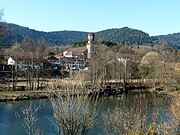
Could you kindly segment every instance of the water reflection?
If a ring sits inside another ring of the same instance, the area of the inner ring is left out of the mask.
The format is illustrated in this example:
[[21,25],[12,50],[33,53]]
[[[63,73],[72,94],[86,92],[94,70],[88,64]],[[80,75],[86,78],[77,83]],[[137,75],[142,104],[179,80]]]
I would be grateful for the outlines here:
[[[156,100],[153,99],[155,99],[154,95],[148,94],[128,94],[126,98],[126,95],[121,95],[116,97],[110,96],[112,97],[100,98],[99,100],[99,104],[100,102],[101,106],[98,110],[98,115],[97,122],[92,129],[89,134],[103,134],[103,127],[102,114],[106,113],[108,109],[113,110],[117,107],[119,107],[122,109],[130,109],[137,104],[139,104],[140,103],[147,107],[143,110],[147,115],[148,116],[147,125],[152,122],[152,118],[155,113],[155,112],[159,112],[161,115],[161,117],[158,117],[158,123],[162,123],[171,119],[171,115],[165,102],[164,98],[156,98]],[[50,100],[36,100],[32,101],[22,101],[16,102],[0,103],[0,134],[5,135],[16,135],[25,134],[25,131],[22,125],[22,119],[19,115],[19,112],[21,112],[21,108],[33,101],[33,105],[37,106],[40,102],[41,104],[41,108],[38,113],[39,120],[36,126],[42,131],[43,131],[45,135],[49,135],[53,133],[51,133],[52,124],[51,119],[53,115],[53,113],[51,105],[49,101]]]

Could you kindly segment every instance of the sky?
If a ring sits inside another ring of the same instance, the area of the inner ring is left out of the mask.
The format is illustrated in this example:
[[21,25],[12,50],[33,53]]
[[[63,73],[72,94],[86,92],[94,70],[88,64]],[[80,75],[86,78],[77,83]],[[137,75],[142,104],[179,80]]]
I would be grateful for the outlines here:
[[174,33],[180,32],[180,0],[0,0],[0,9],[4,11],[3,20],[4,21],[22,26],[28,27],[36,30],[48,32],[52,31],[71,30],[91,32],[95,32],[107,29],[116,28],[128,27],[141,30],[147,33],[151,36],[158,35]]

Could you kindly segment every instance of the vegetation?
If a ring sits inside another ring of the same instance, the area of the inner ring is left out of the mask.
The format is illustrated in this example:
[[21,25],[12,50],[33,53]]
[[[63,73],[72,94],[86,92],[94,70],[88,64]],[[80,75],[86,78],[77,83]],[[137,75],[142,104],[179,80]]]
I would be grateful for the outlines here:
[[73,47],[81,47],[86,46],[87,41],[82,41],[84,42],[78,42],[74,43]]
[[96,39],[102,41],[106,41],[118,43],[126,45],[142,45],[146,44],[149,45],[153,45],[157,43],[158,41],[158,39],[154,37],[151,37],[146,33],[139,30],[133,29],[126,27],[119,29],[110,29],[102,31],[96,33]]
[[159,38],[164,41],[168,42],[169,43],[173,46],[174,46],[178,49],[180,49],[180,33],[175,33],[171,34],[165,35],[156,36]]
[[[114,44],[110,42],[96,42],[96,52],[91,56],[93,57],[84,64],[87,64],[89,69],[86,76],[86,81],[90,81],[93,89],[99,87],[100,90],[106,87],[108,82],[112,80],[120,80],[122,84],[127,81],[128,82],[134,79],[138,79],[143,81],[148,80],[149,86],[156,88],[162,87],[165,89],[169,89],[171,86],[171,84],[177,84],[179,81],[179,76],[180,74],[178,68],[179,58],[179,51],[166,48],[166,42],[162,42],[157,44],[150,48],[143,46],[139,47],[139,46],[128,47],[128,46],[118,44]],[[26,36],[21,44],[16,44],[10,48],[0,50],[1,54],[1,61],[8,60],[4,57],[11,56],[16,61],[16,65],[14,67],[10,67],[12,71],[12,68],[16,69],[16,67],[19,62],[23,62],[28,63],[32,65],[39,65],[43,62],[45,57],[48,56],[49,52],[53,52],[61,55],[63,51],[67,49],[67,46],[57,47],[48,47],[47,43],[43,37],[36,42]],[[42,70],[28,69],[19,72],[14,70],[13,74],[7,78],[5,78],[9,88],[13,85],[13,90],[18,90],[18,83],[22,80],[26,80],[26,90],[36,90],[42,87],[46,80],[50,75],[46,70]],[[126,60],[126,63],[122,62]],[[11,81],[7,81],[11,79]],[[14,82],[11,84],[9,83]]]
[[[135,135],[142,135],[146,134],[146,125],[145,125],[148,118],[147,117],[146,112],[147,108],[146,107],[146,103],[142,103],[141,99],[137,99],[137,101],[129,107],[128,108],[124,105],[121,103],[118,104],[116,108],[112,110],[108,110],[103,116],[104,123],[105,125],[104,129],[105,134],[110,135],[122,134]],[[152,133],[155,134],[155,132]],[[129,108],[131,109],[128,109]]]
[[37,123],[38,119],[38,115],[37,114],[40,108],[40,105],[36,107],[35,108],[31,102],[29,105],[23,106],[25,107],[21,109],[22,113],[23,122],[23,126],[26,131],[27,134],[30,135],[39,135],[41,134],[39,130],[37,129],[36,128]]
[[0,46],[0,64],[4,63],[5,58],[4,57],[4,48],[1,48]]
[[87,134],[93,126],[95,122],[97,114],[96,106],[96,102],[95,100],[93,104],[92,101],[92,100],[86,96],[77,94],[78,95],[72,95],[69,93],[65,95],[57,94],[58,93],[55,94],[56,98],[55,99],[52,95],[50,98],[51,103],[54,111],[53,116],[54,125],[55,129],[52,131],[54,132],[58,135],[70,135],[83,134],[81,135]]
[[21,107],[21,111],[19,112],[15,112],[16,116],[18,119],[22,119],[23,120],[22,123],[23,128],[24,126],[24,130],[25,130],[27,135],[43,135],[43,133],[38,129],[37,128],[37,123],[39,119],[38,117],[38,113],[40,109],[41,105],[40,103],[38,106],[34,106],[32,101],[31,103],[27,104],[22,108]]
[[[2,45],[5,46],[11,46],[15,44],[16,42],[18,43],[22,43],[24,39],[24,37],[28,37],[34,40],[32,41],[35,42],[36,42],[42,38],[46,39],[46,42],[50,45],[67,45],[72,44],[76,42],[86,41],[87,39],[87,33],[85,32],[72,31],[68,31],[50,32],[42,32],[30,29],[26,27],[22,27],[14,24],[7,24],[8,29],[9,33],[8,38],[7,36],[7,41]],[[1,22],[0,24],[0,28],[6,23]]]
[[164,131],[164,133],[168,134],[169,132],[172,133],[176,134],[180,134],[180,116],[179,118],[180,114],[180,108],[179,110],[180,106],[180,102],[179,95],[176,95],[176,96],[173,100],[170,106],[170,109],[173,115],[173,120],[170,124],[166,125],[166,127]]
[[[47,44],[50,45],[57,45],[55,46],[74,44],[75,46],[84,45],[84,43],[81,44],[80,42],[84,42],[87,41],[87,32],[69,31],[48,32],[43,32],[30,29],[26,27],[18,26],[18,25],[1,22],[0,25],[0,29],[2,29],[6,31],[6,42],[1,43],[1,46],[5,47],[9,47],[15,44],[16,42],[21,44],[23,41],[24,37],[28,37],[34,40],[33,41],[33,42],[37,42],[40,38],[42,38],[46,39]],[[150,36],[146,33],[142,31],[125,27],[124,28],[116,29],[111,29],[100,31],[96,33],[96,41],[105,42],[103,43],[108,45],[106,46],[113,46],[118,44],[129,45],[148,45],[152,46],[156,44],[160,41],[167,41],[167,43],[171,43],[169,45],[173,47],[178,48],[179,44],[179,33],[170,35],[165,35],[152,37]]]

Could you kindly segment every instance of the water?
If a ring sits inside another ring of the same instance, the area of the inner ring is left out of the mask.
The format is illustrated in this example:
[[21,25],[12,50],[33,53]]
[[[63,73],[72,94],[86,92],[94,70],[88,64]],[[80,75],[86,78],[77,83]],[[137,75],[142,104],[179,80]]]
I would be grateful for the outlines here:
[[[0,135],[25,135],[26,133],[22,123],[23,123],[23,121],[21,115],[21,110],[23,107],[31,102],[33,103],[33,106],[37,106],[41,104],[40,110],[38,112],[38,117],[39,119],[36,126],[46,135],[50,135],[53,134],[52,131],[52,123],[51,118],[52,120],[53,111],[50,103],[49,100],[34,100],[32,101],[28,101],[8,102],[0,103]],[[149,117],[151,117],[151,115],[155,110],[159,111],[161,115],[162,116],[158,118],[158,122],[161,123],[170,120],[171,115],[166,102],[168,100],[163,98],[158,98],[156,104],[154,104],[153,100],[153,96],[150,94],[131,94],[127,96],[129,97],[122,96],[116,97],[110,97],[103,99],[99,99],[99,102],[101,102],[101,106],[98,110],[98,115],[97,122],[93,128],[91,129],[89,134],[95,135],[98,134],[103,134],[103,128],[102,114],[106,113],[108,109],[113,110],[115,107],[120,106],[124,106],[128,109],[132,108],[132,106],[136,104],[137,99],[142,99],[141,102],[142,103],[147,105],[146,112]],[[151,122],[151,118],[147,121],[147,125]]]

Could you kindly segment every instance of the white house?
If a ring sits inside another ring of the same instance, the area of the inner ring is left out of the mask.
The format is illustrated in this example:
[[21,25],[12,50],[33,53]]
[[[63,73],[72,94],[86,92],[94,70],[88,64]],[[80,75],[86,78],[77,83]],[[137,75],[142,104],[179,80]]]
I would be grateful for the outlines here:
[[8,62],[7,66],[8,65],[15,65],[15,60],[11,57],[9,57]]
[[11,57],[9,57],[7,65],[13,65],[17,64],[18,69],[21,70],[28,68],[39,70],[37,69],[41,69],[42,65],[43,67],[42,63],[38,64],[34,62],[32,65],[32,61],[30,62],[29,60],[28,62],[24,61],[19,61],[18,63]]

